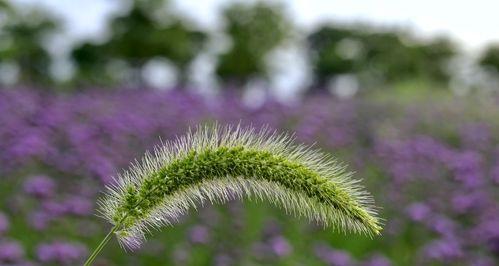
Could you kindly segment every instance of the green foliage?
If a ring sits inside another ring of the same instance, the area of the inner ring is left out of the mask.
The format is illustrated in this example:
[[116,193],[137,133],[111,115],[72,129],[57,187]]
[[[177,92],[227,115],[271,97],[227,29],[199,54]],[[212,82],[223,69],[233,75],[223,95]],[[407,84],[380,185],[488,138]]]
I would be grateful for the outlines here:
[[499,73],[499,45],[495,44],[496,45],[491,45],[486,49],[482,55],[479,60],[480,65],[498,73]]
[[283,13],[280,6],[262,2],[251,5],[245,4],[235,4],[228,7],[224,12],[224,16],[226,24],[226,33],[231,41],[231,45],[230,49],[220,56],[216,71],[217,75],[225,82],[241,85],[245,83],[253,77],[264,77],[268,74],[268,70],[265,64],[265,59],[267,55],[287,38],[290,30],[290,23]]
[[361,26],[344,27],[332,25],[328,25],[320,28],[308,36],[309,49],[315,77],[315,88],[325,88],[329,79],[337,75],[347,73],[363,73],[370,76],[379,77],[386,82],[395,82],[419,78],[437,82],[446,82],[449,76],[444,66],[450,58],[455,55],[456,49],[450,41],[444,38],[437,38],[427,42],[414,40],[408,33],[401,31],[381,31]]
[[[71,55],[76,64],[78,71],[77,80],[85,82],[90,78],[105,81],[117,82],[121,80],[114,80],[105,69],[106,65],[118,61],[126,62],[132,70],[139,71],[147,61],[157,57],[166,58],[176,66],[179,72],[181,84],[186,81],[186,72],[189,65],[202,48],[207,36],[199,31],[191,29],[181,18],[169,13],[166,9],[164,1],[135,1],[129,12],[122,16],[114,18],[110,24],[111,36],[108,41],[102,44],[84,43],[74,49]],[[163,21],[157,17],[168,18]]]
[[357,69],[355,58],[348,58],[342,57],[337,51],[339,42],[348,38],[355,40],[359,38],[358,34],[350,30],[339,27],[323,27],[308,36],[308,40],[311,59],[313,63],[314,71],[316,82],[320,86],[324,86],[332,75],[353,72]]
[[224,202],[232,198],[251,196],[261,199],[265,199],[291,213],[329,225],[335,226],[340,230],[349,230],[371,234],[378,234],[381,228],[372,205],[372,198],[350,178],[350,173],[344,171],[343,167],[327,156],[303,146],[294,146],[286,136],[277,136],[264,131],[257,133],[252,129],[223,129],[207,127],[186,136],[173,143],[169,143],[155,151],[154,155],[147,154],[141,162],[135,165],[118,179],[118,185],[110,189],[106,198],[101,203],[101,213],[113,224],[120,241],[130,247],[138,246],[151,226],[156,227],[172,224],[178,217],[197,205],[206,202]]
[[52,82],[49,70],[51,61],[50,55],[44,47],[44,43],[49,36],[58,30],[58,22],[51,14],[44,10],[29,8],[20,9],[10,5],[6,2],[1,2],[0,13],[5,21],[1,24],[0,35],[1,44],[0,53],[0,63],[7,63],[14,64],[19,70],[18,82],[24,84],[35,86],[47,85]]
[[116,81],[106,68],[106,66],[111,60],[110,54],[112,54],[107,45],[87,43],[83,43],[74,48],[71,54],[72,59],[77,63],[77,71],[75,79],[79,85],[111,85]]
[[[152,60],[171,63],[177,70],[178,87],[185,87],[188,80],[188,68],[203,49],[209,35],[193,27],[182,17],[170,10],[169,0],[130,0],[130,10],[112,19],[109,24],[109,37],[101,42],[85,41],[72,49],[70,56],[75,65],[75,77],[67,85],[83,88],[94,86],[120,86],[126,84],[143,85],[142,68]],[[365,25],[344,26],[332,24],[321,27],[308,35],[307,39],[314,77],[313,89],[324,89],[332,77],[342,74],[356,74],[364,86],[380,81],[384,85],[418,79],[441,84],[447,83],[449,76],[444,65],[456,52],[456,47],[446,38],[436,38],[426,41],[417,40],[407,32],[399,30],[370,28]],[[292,24],[285,14],[281,5],[259,1],[254,3],[237,3],[229,5],[222,14],[225,21],[225,32],[230,42],[228,49],[220,54],[216,61],[215,72],[224,86],[242,88],[251,80],[257,78],[267,79],[270,73],[266,62],[269,54],[291,37]],[[45,47],[47,38],[58,30],[58,21],[46,12],[38,10],[22,10],[4,1],[0,3],[0,13],[4,18],[0,27],[0,64],[12,65],[19,70],[19,83],[34,86],[55,85],[50,72],[51,58]],[[492,46],[482,57],[480,64],[491,69],[498,69],[496,49]]]

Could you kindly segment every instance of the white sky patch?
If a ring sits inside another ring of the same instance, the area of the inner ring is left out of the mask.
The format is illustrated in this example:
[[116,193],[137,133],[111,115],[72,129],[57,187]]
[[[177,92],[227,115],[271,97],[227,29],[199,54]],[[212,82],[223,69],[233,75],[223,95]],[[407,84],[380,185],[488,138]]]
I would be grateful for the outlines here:
[[167,60],[162,58],[153,58],[147,62],[142,71],[142,75],[148,85],[154,88],[161,89],[170,89],[176,84],[177,80],[177,71],[175,67]]

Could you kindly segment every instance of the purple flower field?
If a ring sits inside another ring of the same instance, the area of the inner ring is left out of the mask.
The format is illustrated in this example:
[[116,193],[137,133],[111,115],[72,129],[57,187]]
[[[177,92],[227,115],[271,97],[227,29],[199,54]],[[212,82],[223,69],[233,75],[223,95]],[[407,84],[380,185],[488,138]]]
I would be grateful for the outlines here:
[[256,108],[246,106],[236,97],[228,95],[210,99],[179,91],[164,92],[147,90],[93,91],[68,95],[43,94],[32,90],[0,90],[0,265],[79,265],[104,236],[109,227],[96,213],[96,201],[105,184],[112,182],[112,176],[163,139],[170,139],[201,123],[238,124],[260,126],[267,125],[276,130],[294,133],[299,142],[311,143],[334,154],[349,166],[373,195],[386,225],[381,237],[371,238],[359,235],[346,235],[308,223],[303,219],[288,216],[282,211],[260,202],[234,202],[220,206],[208,206],[183,218],[178,225],[155,233],[141,249],[127,254],[113,240],[98,258],[95,265],[372,265],[499,265],[499,108],[494,100],[462,99],[427,100],[408,104],[359,99],[342,101],[328,97],[312,97],[296,103],[285,104],[269,101]]

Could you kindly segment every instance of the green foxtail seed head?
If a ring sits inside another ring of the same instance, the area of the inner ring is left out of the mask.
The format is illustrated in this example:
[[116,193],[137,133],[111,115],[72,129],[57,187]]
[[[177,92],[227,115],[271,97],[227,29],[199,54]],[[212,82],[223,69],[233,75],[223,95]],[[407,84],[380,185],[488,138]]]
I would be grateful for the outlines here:
[[99,203],[101,213],[108,221],[116,226],[115,232],[122,245],[129,248],[136,248],[144,241],[146,231],[165,225],[170,225],[191,208],[208,203],[222,203],[234,198],[250,197],[263,200],[267,200],[291,214],[302,216],[327,226],[332,225],[339,230],[361,232],[371,235],[379,234],[381,229],[380,221],[377,217],[372,198],[358,183],[344,167],[329,156],[306,146],[292,144],[293,138],[263,130],[257,132],[253,128],[205,126],[154,149],[153,153],[146,153],[141,161],[135,161],[129,169],[117,177],[114,185],[108,187],[106,195]]

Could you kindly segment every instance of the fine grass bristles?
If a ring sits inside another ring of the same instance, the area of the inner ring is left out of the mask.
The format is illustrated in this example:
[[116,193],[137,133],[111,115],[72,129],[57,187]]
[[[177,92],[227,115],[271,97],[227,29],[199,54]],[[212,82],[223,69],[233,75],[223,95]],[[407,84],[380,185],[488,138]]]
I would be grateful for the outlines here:
[[283,134],[277,134],[265,129],[257,131],[252,128],[209,126],[197,128],[194,132],[190,132],[174,141],[165,143],[133,164],[129,169],[117,177],[115,185],[108,187],[106,195],[99,203],[102,216],[115,226],[112,232],[116,234],[121,244],[129,248],[136,248],[142,243],[147,232],[154,228],[175,223],[179,216],[186,214],[190,209],[206,203],[222,203],[231,199],[247,197],[262,200],[266,200],[283,209],[288,213],[304,217],[327,226],[334,226],[337,230],[358,232],[375,235],[380,233],[381,228],[371,197],[358,183],[344,167],[329,156],[306,146],[293,144],[293,138]]

